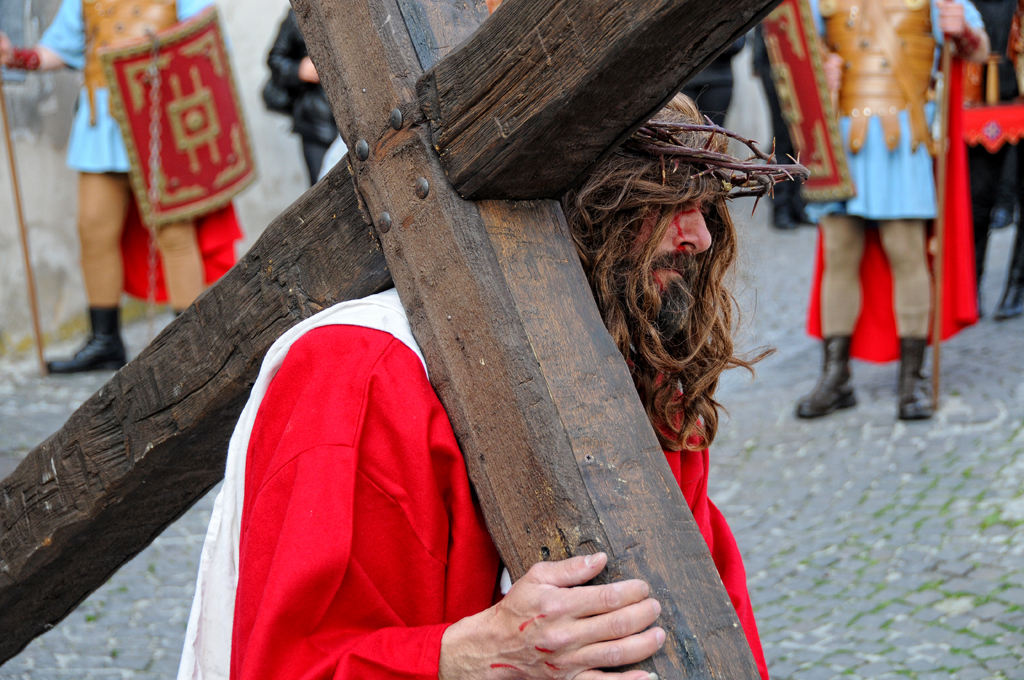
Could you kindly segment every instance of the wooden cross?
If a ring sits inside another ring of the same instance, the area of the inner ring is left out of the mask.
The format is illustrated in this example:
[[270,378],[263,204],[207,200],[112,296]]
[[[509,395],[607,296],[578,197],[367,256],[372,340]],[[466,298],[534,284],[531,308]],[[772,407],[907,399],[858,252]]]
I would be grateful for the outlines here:
[[662,604],[666,647],[642,666],[666,678],[758,678],[747,642],[702,538],[670,471],[621,355],[604,328],[556,199],[668,101],[687,79],[768,12],[778,0],[735,0],[726,8],[706,0],[508,0],[490,19],[480,0],[293,0],[299,22],[350,152],[349,158],[274,221],[239,264],[153,341],[0,484],[0,663],[50,628],[220,480],[230,433],[269,346],[291,325],[334,303],[397,287],[430,370],[431,380],[451,419],[493,539],[514,579],[537,561],[605,550],[611,559],[602,579],[645,578]]

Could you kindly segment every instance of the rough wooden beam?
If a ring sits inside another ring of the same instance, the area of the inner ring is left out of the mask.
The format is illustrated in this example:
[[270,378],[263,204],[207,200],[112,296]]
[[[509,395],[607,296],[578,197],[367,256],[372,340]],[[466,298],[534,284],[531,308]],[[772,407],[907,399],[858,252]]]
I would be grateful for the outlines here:
[[392,287],[380,246],[360,212],[348,168],[342,163],[273,222],[241,262],[78,409],[60,430],[35,449],[0,486],[0,664],[16,654],[38,635],[52,628],[222,478],[228,440],[269,346],[289,327],[337,301],[365,296]]
[[488,11],[484,0],[397,0],[414,48],[422,69],[426,71],[456,46],[470,37],[473,33],[488,17]]
[[686,81],[770,11],[780,0],[734,0],[726,4],[702,0],[507,0],[469,40],[434,66],[418,85],[422,102],[433,127],[433,141],[450,180],[462,197],[522,199],[558,197],[577,182],[596,161],[619,144],[677,93]]
[[[527,338],[530,358],[538,364],[531,379],[541,383],[517,389],[518,401],[535,431],[534,448],[526,452],[489,442],[487,455],[467,461],[480,496],[484,478],[489,502],[500,507],[502,520],[513,528],[513,542],[525,567],[554,549],[540,542],[546,534],[564,556],[606,550],[614,560],[604,579],[643,578],[665,610],[657,623],[666,629],[668,642],[647,667],[663,678],[758,678],[758,673],[738,620],[709,553],[640,402],[627,367],[601,320],[557,202],[549,201],[521,202],[485,201],[478,205]],[[551,506],[529,501],[522,488],[537,487],[539,474],[561,494]],[[548,400],[538,398],[538,386],[544,390]],[[504,434],[497,428],[480,436]],[[554,531],[538,531],[538,525],[553,527]]]
[[462,199],[451,186],[432,147],[429,126],[420,111],[414,87],[421,66],[411,33],[396,26],[397,0],[293,0],[294,9],[343,135],[360,160],[353,159],[357,190],[374,222],[399,292],[430,370],[431,378],[458,437],[492,537],[514,577],[520,576],[536,561],[605,550],[612,560],[602,578],[639,577],[649,581],[665,607],[661,622],[669,633],[665,648],[642,666],[666,678],[758,678],[744,635],[703,540],[670,471],[624,364],[602,323],[556,201],[475,204]]

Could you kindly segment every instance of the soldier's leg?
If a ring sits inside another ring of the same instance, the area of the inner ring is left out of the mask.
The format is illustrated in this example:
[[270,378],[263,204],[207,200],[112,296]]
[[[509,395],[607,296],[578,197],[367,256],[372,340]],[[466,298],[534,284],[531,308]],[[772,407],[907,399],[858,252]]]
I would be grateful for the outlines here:
[[131,195],[127,175],[110,173],[103,174],[81,173],[79,181],[79,200],[78,227],[81,246],[81,262],[86,291],[90,307],[101,308],[119,307],[123,284],[123,270],[120,243]]
[[159,229],[157,238],[163,264],[165,283],[173,310],[179,313],[189,306],[205,288],[205,276],[194,222],[188,221],[165,225]]
[[859,271],[864,249],[864,220],[858,217],[843,215],[829,215],[822,219],[821,227],[824,244],[824,268],[821,289],[822,327],[824,337],[851,335],[860,312],[861,294]]
[[931,280],[926,257],[925,220],[892,220],[880,222],[881,240],[892,270],[894,285],[894,302],[898,332],[900,337],[901,358],[899,384],[899,418],[908,420],[929,418],[932,414],[932,401],[928,384],[923,373],[923,368],[931,307],[930,298]]
[[51,373],[68,373],[119,368],[125,364],[125,351],[119,328],[119,309],[123,280],[120,240],[130,199],[130,188],[126,174],[81,173],[79,177],[79,196],[78,227],[81,249],[81,263],[88,301],[91,332],[86,344],[71,360],[52,361],[47,365]]
[[824,269],[821,286],[821,309],[823,340],[823,358],[821,375],[812,392],[801,399],[797,406],[797,417],[810,418],[822,416],[841,408],[853,407],[856,403],[849,366],[849,352],[851,335],[860,311],[861,301],[859,270],[864,248],[864,221],[858,217],[843,215],[830,215],[822,219],[821,227],[824,249]]

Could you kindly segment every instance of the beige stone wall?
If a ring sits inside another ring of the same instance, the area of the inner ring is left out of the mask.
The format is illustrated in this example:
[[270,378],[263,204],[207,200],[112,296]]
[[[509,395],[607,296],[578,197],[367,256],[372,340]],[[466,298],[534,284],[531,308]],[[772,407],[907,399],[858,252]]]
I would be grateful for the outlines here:
[[[71,118],[81,81],[79,72],[66,71],[42,74],[30,74],[24,82],[5,84],[33,262],[39,290],[41,318],[45,334],[54,334],[83,316],[86,305],[78,262],[78,244],[75,232],[76,175],[64,165]],[[290,133],[290,120],[264,110],[259,93],[267,77],[266,54],[288,5],[287,0],[221,0],[217,1],[230,38],[236,75],[255,148],[260,177],[236,202],[246,235],[240,251],[247,249],[270,221],[306,189],[305,173],[298,138]],[[18,236],[6,145],[0,140],[0,265],[0,353],[29,346],[30,328],[23,264]],[[60,0],[2,0],[25,4],[27,41],[37,40],[60,5]]]

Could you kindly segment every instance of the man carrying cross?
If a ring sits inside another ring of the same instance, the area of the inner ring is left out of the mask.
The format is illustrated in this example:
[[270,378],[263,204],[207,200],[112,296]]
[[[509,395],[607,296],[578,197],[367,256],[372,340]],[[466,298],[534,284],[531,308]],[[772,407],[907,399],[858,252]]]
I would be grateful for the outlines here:
[[[432,387],[399,297],[394,290],[329,308],[288,331],[270,350],[231,441],[225,485],[217,501],[203,555],[178,678],[331,677],[617,677],[646,680],[646,670],[613,675],[596,669],[626,665],[648,658],[665,642],[665,631],[652,625],[661,612],[646,583],[636,580],[579,588],[604,569],[604,554],[537,564],[514,585],[508,582],[472,491],[449,420]],[[726,154],[726,131],[703,125],[693,102],[680,95],[561,201],[572,235],[606,327],[628,363],[638,392],[741,622],[763,678],[767,676],[738,549],[723,516],[707,497],[708,448],[718,429],[715,389],[722,370],[754,363],[733,354],[733,298],[723,281],[736,256],[736,234],[725,202],[730,195],[764,194],[777,179],[803,168],[739,161]]]

